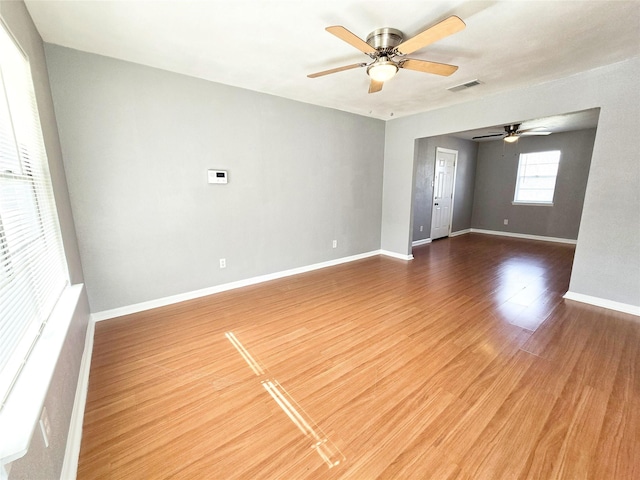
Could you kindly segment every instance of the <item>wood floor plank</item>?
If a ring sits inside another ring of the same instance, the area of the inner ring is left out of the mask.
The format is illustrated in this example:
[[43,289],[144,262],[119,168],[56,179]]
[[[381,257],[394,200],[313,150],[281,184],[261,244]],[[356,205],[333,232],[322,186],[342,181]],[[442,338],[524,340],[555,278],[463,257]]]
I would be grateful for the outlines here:
[[635,317],[561,299],[568,286],[574,246],[471,234],[416,247],[411,262],[379,256],[97,323],[78,470],[78,479],[156,479],[235,478],[358,479],[370,478],[437,479],[519,478],[523,479],[640,478],[640,324]]
[[539,384],[545,380],[533,374],[538,364],[545,361],[539,358],[532,358],[532,364],[492,417],[464,459],[463,470],[469,474],[470,478],[506,478],[523,469],[526,465],[526,458],[520,454],[532,449],[544,426],[544,421],[550,413],[554,400],[553,394]]
[[587,478],[589,465],[596,447],[606,408],[606,395],[587,385],[582,392],[572,416],[567,433],[558,453],[553,470],[549,478]]
[[[628,331],[626,335],[624,349],[612,387],[597,448],[599,456],[592,456],[589,475],[592,478],[640,478],[640,465],[637,460],[640,456],[640,388],[640,343],[636,342],[637,337],[634,333],[640,325],[630,322],[622,322]],[[601,458],[608,458],[607,462],[601,461]]]
[[518,351],[503,371],[498,375],[492,384],[465,413],[446,436],[439,447],[442,451],[446,451],[447,457],[453,460],[456,464],[460,465],[501,407],[509,397],[512,391],[517,385],[524,374],[531,366],[536,358],[526,352]]

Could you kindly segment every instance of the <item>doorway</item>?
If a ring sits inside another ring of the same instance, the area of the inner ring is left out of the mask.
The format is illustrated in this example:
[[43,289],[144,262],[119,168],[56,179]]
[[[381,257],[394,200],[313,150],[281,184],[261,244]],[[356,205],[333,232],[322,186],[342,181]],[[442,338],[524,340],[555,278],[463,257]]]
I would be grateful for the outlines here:
[[432,216],[430,238],[433,240],[449,236],[451,229],[451,225],[453,209],[455,179],[458,151],[441,147],[437,147],[436,152],[433,187]]
[[[414,180],[412,210],[412,246],[422,245],[442,236],[456,236],[474,231],[498,235],[534,237],[542,239],[558,239],[576,242],[599,113],[599,108],[520,122],[528,128],[539,128],[540,124],[553,134],[537,135],[525,135],[513,144],[505,144],[499,125],[473,130],[416,139],[414,148]],[[561,149],[564,163],[559,172],[554,207],[536,208],[524,207],[513,204],[519,153]],[[446,214],[439,199],[446,200],[446,194],[441,195],[436,191],[439,185],[435,177],[437,147],[457,151],[458,155],[454,171],[453,203]],[[435,207],[442,207],[439,212]]]

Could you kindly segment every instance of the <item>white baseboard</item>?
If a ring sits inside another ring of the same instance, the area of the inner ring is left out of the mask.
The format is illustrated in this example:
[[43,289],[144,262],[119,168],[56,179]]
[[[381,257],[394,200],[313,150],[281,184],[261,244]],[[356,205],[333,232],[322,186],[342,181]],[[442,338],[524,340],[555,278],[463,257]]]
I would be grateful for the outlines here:
[[76,480],[78,463],[81,445],[83,422],[87,396],[95,327],[95,322],[90,319],[87,328],[84,350],[81,361],[80,368],[68,435],[61,475],[59,480]]
[[259,276],[193,291],[149,301],[139,303],[131,305],[94,313],[90,316],[94,322],[105,320],[121,316],[140,312],[218,293],[285,277],[333,266],[358,260],[381,254],[382,250],[377,250],[364,253],[292,269]]
[[431,238],[427,238],[425,239],[417,240],[412,242],[412,246],[418,246],[431,243],[432,241],[432,239]]
[[469,229],[459,230],[461,231],[451,232],[449,235],[449,237],[453,237],[462,235],[466,234],[471,233],[472,229],[470,227]]
[[640,307],[628,304],[613,301],[601,298],[568,291],[563,298],[600,307],[609,309],[633,315],[640,317]]
[[382,255],[388,256],[394,258],[402,260],[407,260],[405,261],[413,260],[414,258],[412,254],[406,255],[400,254],[398,253],[385,250],[381,250],[378,252]]
[[481,229],[471,228],[470,231],[472,233],[476,233],[509,237],[543,241],[576,245],[577,241],[573,239],[560,238],[526,234],[514,233],[510,232],[494,231]]

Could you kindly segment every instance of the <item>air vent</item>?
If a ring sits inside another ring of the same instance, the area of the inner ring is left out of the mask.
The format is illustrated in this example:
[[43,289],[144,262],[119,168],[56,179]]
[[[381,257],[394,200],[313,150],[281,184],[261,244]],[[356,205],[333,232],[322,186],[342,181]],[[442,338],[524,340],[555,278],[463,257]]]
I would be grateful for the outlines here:
[[477,79],[475,79],[468,82],[455,86],[448,88],[448,90],[452,92],[456,92],[476,86],[482,83]]

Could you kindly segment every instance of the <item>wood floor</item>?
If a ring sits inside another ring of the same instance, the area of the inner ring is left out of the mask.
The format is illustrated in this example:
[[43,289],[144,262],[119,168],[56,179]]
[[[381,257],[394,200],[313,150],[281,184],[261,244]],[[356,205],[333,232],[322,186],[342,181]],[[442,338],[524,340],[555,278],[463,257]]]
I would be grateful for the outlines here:
[[640,479],[640,325],[639,318],[561,299],[568,287],[574,247],[566,245],[470,234],[414,248],[414,261],[407,262],[380,256],[249,287],[97,324],[78,475],[78,479],[348,479]]

